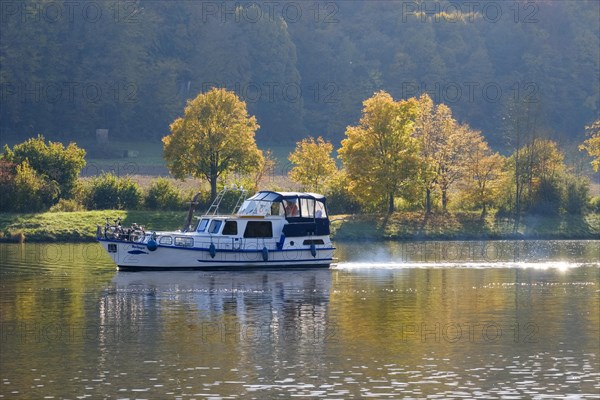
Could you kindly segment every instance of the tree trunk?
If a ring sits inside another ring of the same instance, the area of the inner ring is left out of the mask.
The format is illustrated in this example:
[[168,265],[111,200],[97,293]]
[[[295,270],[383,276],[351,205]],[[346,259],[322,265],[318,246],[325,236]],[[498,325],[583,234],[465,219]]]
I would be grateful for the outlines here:
[[520,221],[521,205],[520,201],[521,191],[519,171],[518,164],[519,159],[518,156],[518,151],[515,158],[515,189],[515,208],[514,213],[515,211],[514,220],[513,233],[516,233],[518,229]]
[[217,195],[217,182],[218,178],[217,169],[215,165],[211,166],[210,178],[211,194],[211,203],[214,201]]
[[431,213],[431,190],[430,188],[426,188],[426,213]]
[[480,219],[483,221],[485,218],[487,214],[487,205],[484,201]]
[[389,195],[389,204],[388,211],[389,213],[393,213],[395,211],[394,200],[394,195],[395,194],[391,193]]
[[444,212],[446,211],[448,200],[447,195],[447,191],[448,190],[444,189],[442,191],[442,207]]

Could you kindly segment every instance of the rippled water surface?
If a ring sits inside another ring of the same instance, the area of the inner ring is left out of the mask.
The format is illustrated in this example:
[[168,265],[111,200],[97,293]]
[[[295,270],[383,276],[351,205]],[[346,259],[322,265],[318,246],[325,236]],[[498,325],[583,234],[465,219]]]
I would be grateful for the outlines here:
[[159,399],[254,398],[259,399],[301,397],[308,398],[600,398],[600,241],[537,242],[430,242],[391,244],[337,244],[339,263],[332,269],[152,272],[118,272],[97,244],[72,245],[0,244],[0,397],[10,399],[66,398]]

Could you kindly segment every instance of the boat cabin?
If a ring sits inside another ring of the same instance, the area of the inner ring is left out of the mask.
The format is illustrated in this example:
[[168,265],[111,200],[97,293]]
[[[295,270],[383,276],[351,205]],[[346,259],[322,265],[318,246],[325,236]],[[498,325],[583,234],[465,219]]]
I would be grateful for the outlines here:
[[281,232],[285,237],[318,236],[330,234],[329,222],[326,205],[326,199],[323,195],[308,193],[261,191],[243,202],[235,216],[219,216],[205,215],[201,217],[194,230],[198,234],[233,236],[237,236],[245,238],[267,238],[278,237]]

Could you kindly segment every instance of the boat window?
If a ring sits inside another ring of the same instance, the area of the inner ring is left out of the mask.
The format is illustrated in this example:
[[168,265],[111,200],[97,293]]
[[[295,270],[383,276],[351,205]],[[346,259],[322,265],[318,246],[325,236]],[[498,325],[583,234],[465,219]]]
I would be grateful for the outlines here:
[[284,216],[285,214],[284,208],[282,202],[273,202],[271,206],[271,215],[280,216]]
[[324,243],[325,242],[321,239],[308,239],[310,240],[305,240],[303,241],[303,245],[309,245],[313,244],[318,245],[323,245]]
[[193,247],[194,242],[192,237],[175,237],[175,241],[174,242],[176,246],[189,247]]
[[173,242],[173,240],[171,236],[164,236],[159,238],[159,244],[164,245],[171,245]]
[[260,200],[267,201],[271,202],[276,200],[279,196],[278,194],[270,192],[260,192],[250,198],[249,200]]
[[237,226],[237,221],[226,221],[223,230],[222,235],[237,235],[238,231]]
[[278,195],[274,193],[269,193],[265,198],[264,200],[271,202],[272,202],[278,198]]
[[209,221],[211,221],[208,219],[202,219],[199,223],[198,225],[197,232],[203,232],[205,231]]
[[246,200],[243,204],[238,213],[240,215],[271,215],[271,210],[272,202],[268,201]]
[[285,211],[285,215],[288,217],[298,217],[300,212],[299,210],[298,201],[297,199],[289,198],[291,199],[284,200]]
[[271,221],[248,221],[244,234],[244,238],[272,238],[273,236],[272,225]]
[[303,199],[305,198],[301,199],[301,213],[303,218],[314,218],[315,214],[315,201],[312,199]]
[[256,194],[248,199],[249,200],[262,200],[269,194],[264,192],[260,192]]
[[315,218],[326,218],[327,216],[325,205],[324,203],[320,201],[316,201],[315,206]]
[[221,220],[212,220],[208,229],[208,231],[209,233],[214,234],[218,233],[223,221]]

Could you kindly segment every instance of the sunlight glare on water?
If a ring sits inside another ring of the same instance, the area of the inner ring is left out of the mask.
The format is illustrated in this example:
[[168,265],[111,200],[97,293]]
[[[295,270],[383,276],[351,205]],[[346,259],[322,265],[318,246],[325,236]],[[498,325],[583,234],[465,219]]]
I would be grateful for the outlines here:
[[563,271],[584,266],[599,266],[599,263],[576,263],[564,261],[550,261],[548,262],[467,262],[463,263],[453,262],[357,262],[344,262],[336,264],[331,268],[341,270],[364,269],[395,269],[418,268],[432,269],[459,268],[479,269],[502,268],[516,268],[525,269],[529,268],[536,269],[555,269]]

